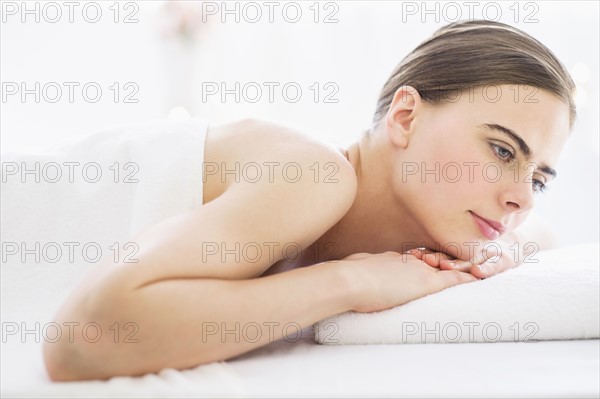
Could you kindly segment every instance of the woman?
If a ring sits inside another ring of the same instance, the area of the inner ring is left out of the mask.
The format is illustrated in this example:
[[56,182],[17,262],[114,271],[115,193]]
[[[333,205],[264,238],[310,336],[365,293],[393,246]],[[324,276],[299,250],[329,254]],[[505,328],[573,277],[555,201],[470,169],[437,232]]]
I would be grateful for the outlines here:
[[[132,238],[139,246],[138,263],[101,266],[68,298],[56,318],[57,322],[97,322],[104,331],[121,328],[121,335],[104,335],[95,343],[79,338],[44,344],[44,358],[51,379],[59,381],[137,375],[169,367],[181,369],[234,357],[287,335],[282,327],[291,321],[304,328],[320,320],[345,311],[371,312],[390,308],[458,284],[474,282],[519,264],[526,256],[548,247],[548,237],[532,236],[518,229],[534,205],[534,198],[555,176],[554,168],[575,119],[574,85],[566,69],[544,45],[517,29],[496,22],[476,21],[447,25],[415,49],[396,68],[382,90],[371,129],[346,150],[336,150],[285,127],[253,119],[210,128],[206,141],[205,163],[221,163],[230,170],[237,164],[294,165],[294,176],[278,173],[257,181],[218,174],[206,175],[203,206],[186,214],[169,218]],[[238,256],[250,244],[270,248],[257,257]],[[241,339],[234,331],[249,325],[259,329],[252,339]],[[206,256],[204,243],[214,244],[211,258]],[[288,246],[300,250],[294,256],[279,249]]]

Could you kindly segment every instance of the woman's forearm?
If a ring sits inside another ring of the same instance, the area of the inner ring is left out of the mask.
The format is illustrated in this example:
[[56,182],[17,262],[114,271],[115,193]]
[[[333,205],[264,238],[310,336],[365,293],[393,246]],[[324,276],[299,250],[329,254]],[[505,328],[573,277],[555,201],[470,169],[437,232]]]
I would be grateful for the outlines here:
[[[279,274],[248,280],[190,279],[166,280],[151,284],[123,296],[120,302],[111,297],[98,303],[106,303],[106,309],[95,309],[87,315],[72,315],[82,325],[93,322],[98,323],[105,335],[96,343],[80,339],[71,344],[64,342],[48,344],[45,353],[51,377],[56,380],[106,378],[116,375],[136,375],[169,367],[181,369],[230,358],[262,346],[286,336],[298,340],[302,329],[330,316],[351,310],[356,289],[336,262],[326,262]],[[122,328],[119,339],[115,339],[118,328]]]

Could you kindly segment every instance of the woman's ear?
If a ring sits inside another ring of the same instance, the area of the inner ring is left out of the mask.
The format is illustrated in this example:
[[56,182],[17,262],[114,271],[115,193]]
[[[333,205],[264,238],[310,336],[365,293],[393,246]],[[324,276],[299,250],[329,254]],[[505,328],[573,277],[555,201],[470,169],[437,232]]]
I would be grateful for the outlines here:
[[392,101],[386,115],[386,131],[392,143],[405,149],[409,142],[410,135],[414,132],[415,122],[415,118],[421,108],[422,101],[420,96],[416,89],[411,86],[401,86],[395,93]]

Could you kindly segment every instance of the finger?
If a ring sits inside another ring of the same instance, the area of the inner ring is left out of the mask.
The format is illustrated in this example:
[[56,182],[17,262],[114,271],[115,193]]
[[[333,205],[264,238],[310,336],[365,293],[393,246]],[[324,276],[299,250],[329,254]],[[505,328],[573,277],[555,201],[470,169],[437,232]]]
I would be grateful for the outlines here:
[[438,282],[440,290],[461,284],[478,281],[480,280],[480,278],[470,273],[463,272],[455,270],[442,270],[437,272],[438,278]]
[[444,259],[440,261],[439,268],[443,270],[457,270],[463,272],[469,272],[474,264],[469,261],[460,260],[454,259]]
[[492,267],[490,267],[490,265],[485,262],[482,263],[478,265],[473,265],[471,269],[470,268],[470,273],[476,277],[483,279],[490,277],[495,274],[496,274]]
[[441,252],[432,252],[434,253],[424,254],[421,259],[431,266],[448,269],[453,269],[456,264],[456,259],[445,253]]
[[439,253],[426,253],[422,255],[421,260],[433,267],[439,267],[439,264],[441,257]]
[[470,259],[470,262],[475,265],[481,264],[487,261],[498,261],[500,258],[502,253],[501,249],[494,246],[490,246],[479,252],[474,257]]
[[433,251],[429,251],[427,248],[423,247],[417,247],[419,248],[415,248],[405,251],[405,254],[409,254],[421,259],[422,256],[427,253],[431,252]]
[[438,261],[434,258],[436,257],[431,256],[431,254],[427,253],[421,253],[421,256],[417,256],[421,261],[433,267],[438,267]]
[[470,273],[479,278],[488,278],[495,275],[503,272],[518,265],[510,262],[506,262],[489,260],[477,265],[473,265],[470,270]]
[[[426,248],[420,247],[422,248],[416,248],[408,250],[404,252],[404,255],[408,255],[413,256],[417,259],[418,259],[426,263],[423,257],[427,252]],[[434,265],[429,265],[432,266],[436,266]]]
[[410,254],[411,254],[415,256],[422,256],[426,254],[436,253],[439,251],[435,251],[431,249],[424,247],[419,247],[411,249],[410,249],[404,252]]

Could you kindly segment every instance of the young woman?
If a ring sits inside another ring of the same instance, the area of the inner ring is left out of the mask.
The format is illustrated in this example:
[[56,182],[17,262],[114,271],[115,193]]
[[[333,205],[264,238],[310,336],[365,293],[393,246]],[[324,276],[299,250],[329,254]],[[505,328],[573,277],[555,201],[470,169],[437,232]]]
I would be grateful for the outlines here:
[[[245,120],[210,128],[206,137],[205,162],[217,162],[232,170],[235,164],[281,165],[295,163],[294,177],[279,173],[257,181],[213,174],[204,181],[203,206],[161,222],[132,238],[140,247],[135,264],[102,265],[67,300],[56,317],[56,322],[96,322],[108,331],[113,324],[134,326],[135,339],[115,341],[112,334],[92,343],[80,338],[44,344],[44,357],[50,377],[55,381],[104,378],[120,375],[139,375],[168,367],[181,369],[236,356],[286,336],[282,327],[291,321],[303,328],[325,318],[346,311],[371,312],[390,308],[458,284],[474,282],[519,264],[527,254],[549,247],[548,237],[519,230],[534,205],[534,198],[555,178],[555,166],[575,119],[574,84],[565,68],[545,46],[518,29],[496,22],[474,21],[447,25],[421,44],[398,65],[383,88],[370,129],[346,150],[337,150],[283,126],[256,120]],[[238,251],[250,244],[264,248],[260,256],[205,256],[203,243],[216,243],[217,252]],[[231,332],[249,325],[259,329],[258,339],[241,339]],[[287,246],[300,251],[290,256],[280,249]],[[298,167],[303,177],[296,179]]]

